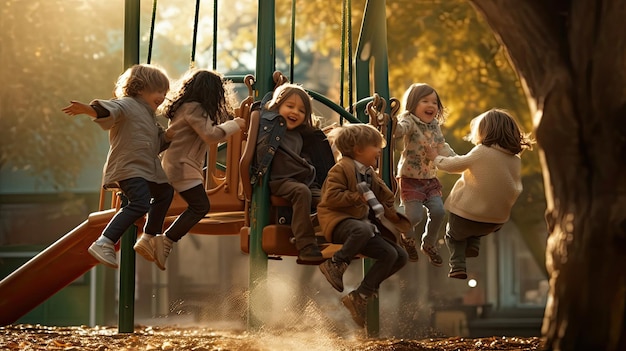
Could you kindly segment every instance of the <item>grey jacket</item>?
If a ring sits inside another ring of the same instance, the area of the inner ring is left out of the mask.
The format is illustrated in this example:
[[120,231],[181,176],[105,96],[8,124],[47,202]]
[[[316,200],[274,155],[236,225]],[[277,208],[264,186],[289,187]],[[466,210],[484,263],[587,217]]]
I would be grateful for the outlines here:
[[118,99],[106,100],[94,100],[90,104],[98,104],[110,112],[110,116],[93,119],[104,130],[108,130],[110,147],[103,171],[103,188],[117,188],[119,181],[139,177],[155,183],[167,183],[168,180],[162,167],[159,155],[162,150],[166,149],[168,145],[163,128],[157,123],[155,114],[147,103],[139,98],[123,97]]

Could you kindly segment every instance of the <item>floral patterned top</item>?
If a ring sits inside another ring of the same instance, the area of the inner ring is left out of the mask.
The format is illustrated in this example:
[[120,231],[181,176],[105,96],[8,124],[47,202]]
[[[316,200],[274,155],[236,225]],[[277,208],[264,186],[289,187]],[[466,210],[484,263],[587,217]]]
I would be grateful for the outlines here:
[[418,117],[407,111],[405,111],[398,116],[398,121],[394,137],[403,137],[404,147],[398,165],[398,169],[397,176],[418,179],[429,179],[436,178],[437,170],[433,162],[426,157],[426,145],[436,145],[438,154],[442,156],[455,156],[456,154],[452,148],[446,143],[438,121],[436,119],[429,123],[422,122]]

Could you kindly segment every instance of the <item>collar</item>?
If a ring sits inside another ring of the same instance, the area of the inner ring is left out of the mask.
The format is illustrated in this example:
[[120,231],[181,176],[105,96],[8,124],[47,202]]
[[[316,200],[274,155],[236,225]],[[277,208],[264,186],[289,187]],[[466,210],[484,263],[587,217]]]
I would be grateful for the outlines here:
[[440,123],[439,122],[436,118],[431,121],[430,123],[426,123],[424,122],[418,117],[412,113],[408,111],[405,111],[400,115],[398,117],[404,116],[405,118],[409,118],[419,125],[428,126],[438,125]]
[[371,171],[371,167],[368,167],[358,161],[354,159],[353,160],[356,166],[357,171],[362,175],[366,175],[369,168]]

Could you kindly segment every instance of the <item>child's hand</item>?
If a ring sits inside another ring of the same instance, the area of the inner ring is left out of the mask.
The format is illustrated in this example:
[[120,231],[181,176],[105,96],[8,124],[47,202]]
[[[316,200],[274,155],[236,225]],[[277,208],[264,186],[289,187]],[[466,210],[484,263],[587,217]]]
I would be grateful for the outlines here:
[[246,123],[245,119],[238,117],[236,117],[232,120],[235,121],[237,123],[240,128],[240,129],[245,130],[246,128]]
[[426,156],[427,158],[432,161],[438,156],[438,152],[436,148],[431,145],[427,145],[425,146]]
[[62,111],[67,114],[71,116],[73,116],[81,114],[85,114],[96,117],[95,116],[96,114],[94,109],[90,106],[80,102],[71,100],[69,105],[63,108]]

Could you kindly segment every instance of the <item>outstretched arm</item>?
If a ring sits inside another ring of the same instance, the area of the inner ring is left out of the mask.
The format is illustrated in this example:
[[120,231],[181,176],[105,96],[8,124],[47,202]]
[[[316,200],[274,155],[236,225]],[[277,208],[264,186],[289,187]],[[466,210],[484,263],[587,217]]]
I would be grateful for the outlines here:
[[72,100],[69,105],[63,108],[62,111],[68,115],[73,116],[81,114],[85,114],[95,118],[97,114],[96,110],[91,106],[80,102]]

